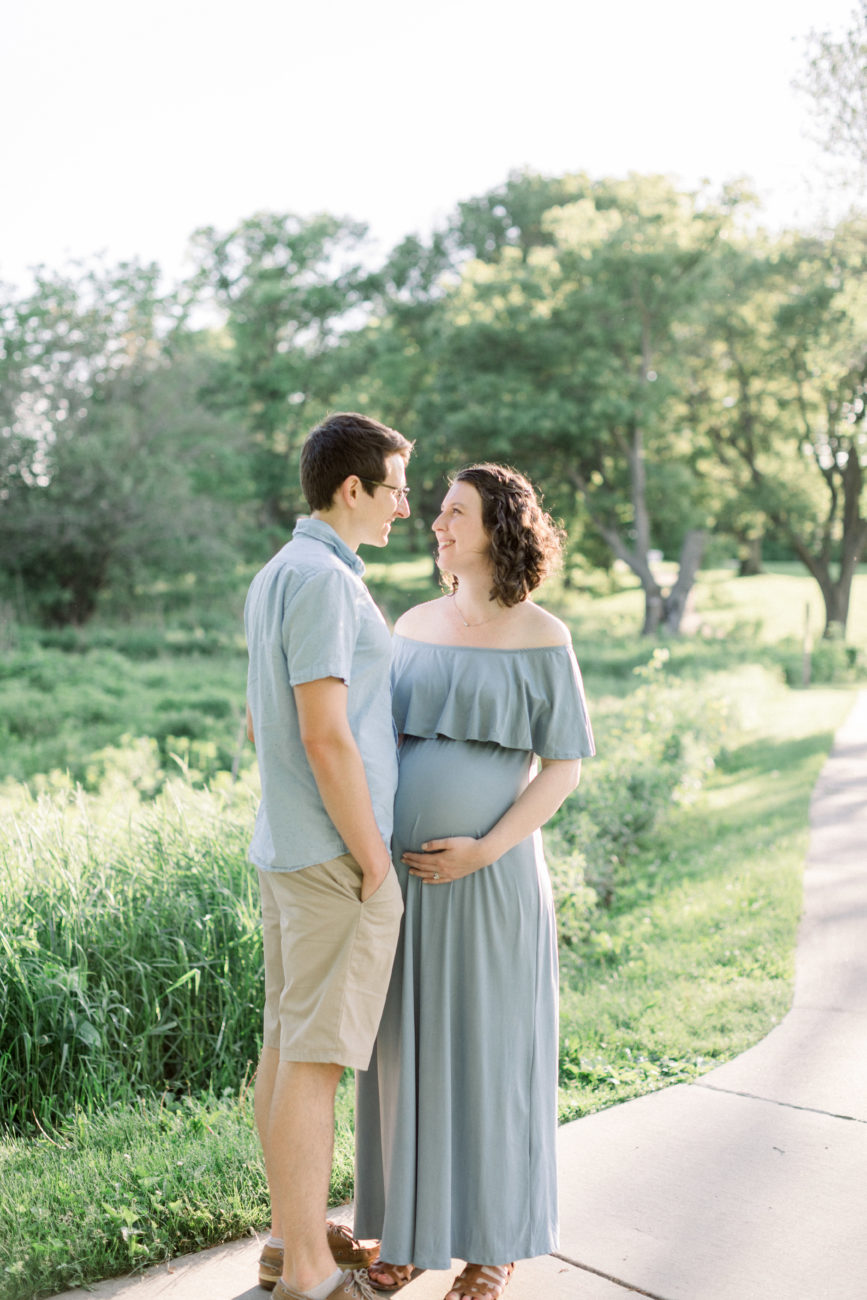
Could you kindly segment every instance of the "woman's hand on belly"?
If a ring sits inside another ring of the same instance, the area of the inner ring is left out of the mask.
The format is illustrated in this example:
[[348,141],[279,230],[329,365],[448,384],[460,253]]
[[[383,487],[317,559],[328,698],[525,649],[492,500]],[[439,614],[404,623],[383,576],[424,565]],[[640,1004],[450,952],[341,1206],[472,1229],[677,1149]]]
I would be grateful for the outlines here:
[[426,841],[422,846],[422,852],[405,852],[402,856],[402,862],[408,866],[411,874],[417,877],[425,884],[447,884],[462,878],[490,864],[493,860],[485,854],[484,841],[468,836],[458,836]]

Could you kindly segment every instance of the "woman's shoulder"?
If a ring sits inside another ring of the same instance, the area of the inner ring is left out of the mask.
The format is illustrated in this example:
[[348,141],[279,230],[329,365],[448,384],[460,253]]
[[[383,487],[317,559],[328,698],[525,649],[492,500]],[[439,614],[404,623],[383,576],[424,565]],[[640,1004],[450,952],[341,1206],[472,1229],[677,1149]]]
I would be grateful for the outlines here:
[[[476,638],[465,643],[478,649],[513,650],[571,647],[571,636],[568,628],[559,618],[528,600],[508,609],[507,616],[472,629]],[[396,634],[408,639],[435,644],[454,645],[454,615],[446,595],[413,607],[398,618],[394,630]]]
[[571,646],[571,634],[565,623],[545,609],[528,600],[521,603],[515,612],[520,615],[513,623],[510,630],[516,644],[528,649],[538,649],[561,646]]
[[440,597],[410,608],[396,620],[394,630],[397,634],[412,639],[423,640],[432,635],[439,626],[445,611],[445,597]]

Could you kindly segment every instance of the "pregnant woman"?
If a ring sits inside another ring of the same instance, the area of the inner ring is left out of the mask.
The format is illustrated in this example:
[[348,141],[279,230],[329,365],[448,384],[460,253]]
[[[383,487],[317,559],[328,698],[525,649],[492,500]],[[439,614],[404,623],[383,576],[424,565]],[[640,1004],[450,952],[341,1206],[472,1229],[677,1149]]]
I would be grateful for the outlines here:
[[380,1260],[369,1266],[370,1282],[379,1290],[396,1291],[410,1281],[414,1268],[447,1269],[453,1257],[468,1261],[445,1300],[494,1300],[502,1294],[516,1261],[556,1250],[557,947],[553,901],[539,830],[578,783],[581,759],[595,750],[567,627],[528,599],[560,557],[560,533],[540,507],[529,481],[511,469],[485,463],[462,470],[454,478],[433,527],[448,594],[409,611],[397,622],[393,665],[395,719],[402,738],[393,850],[406,901],[404,923],[380,1030],[369,1070],[358,1075],[357,1112],[356,1235],[381,1238]]

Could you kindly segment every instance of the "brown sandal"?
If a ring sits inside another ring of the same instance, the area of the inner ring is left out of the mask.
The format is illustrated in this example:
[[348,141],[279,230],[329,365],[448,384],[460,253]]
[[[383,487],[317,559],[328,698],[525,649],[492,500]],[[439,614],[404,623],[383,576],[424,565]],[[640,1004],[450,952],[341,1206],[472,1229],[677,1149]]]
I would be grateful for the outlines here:
[[[369,1283],[375,1290],[386,1293],[393,1293],[401,1289],[414,1279],[415,1271],[413,1265],[400,1266],[388,1263],[380,1258],[378,1258],[367,1266]],[[386,1274],[392,1278],[393,1282],[389,1284],[378,1283],[370,1275],[371,1268],[379,1274]]]
[[448,1294],[455,1292],[462,1296],[482,1297],[486,1300],[497,1300],[502,1295],[515,1267],[514,1262],[502,1266],[467,1264],[461,1273],[454,1280]]
[[[326,1224],[326,1234],[329,1248],[338,1267],[345,1269],[357,1269],[366,1268],[378,1254],[379,1242],[370,1242],[365,1245],[354,1238],[348,1226],[328,1220]],[[259,1262],[259,1284],[263,1289],[272,1290],[281,1276],[283,1267],[283,1248],[265,1245],[262,1251]]]

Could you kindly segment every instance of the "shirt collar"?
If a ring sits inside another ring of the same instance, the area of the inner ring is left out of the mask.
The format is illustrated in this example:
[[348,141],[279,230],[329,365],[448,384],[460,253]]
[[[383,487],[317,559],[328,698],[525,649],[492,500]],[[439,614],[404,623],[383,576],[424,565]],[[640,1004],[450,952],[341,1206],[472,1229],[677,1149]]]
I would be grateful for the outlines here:
[[328,546],[358,575],[362,575],[365,570],[365,565],[358,555],[343,541],[330,524],[322,520],[306,517],[298,520],[293,531],[293,536],[306,536],[321,542]]

